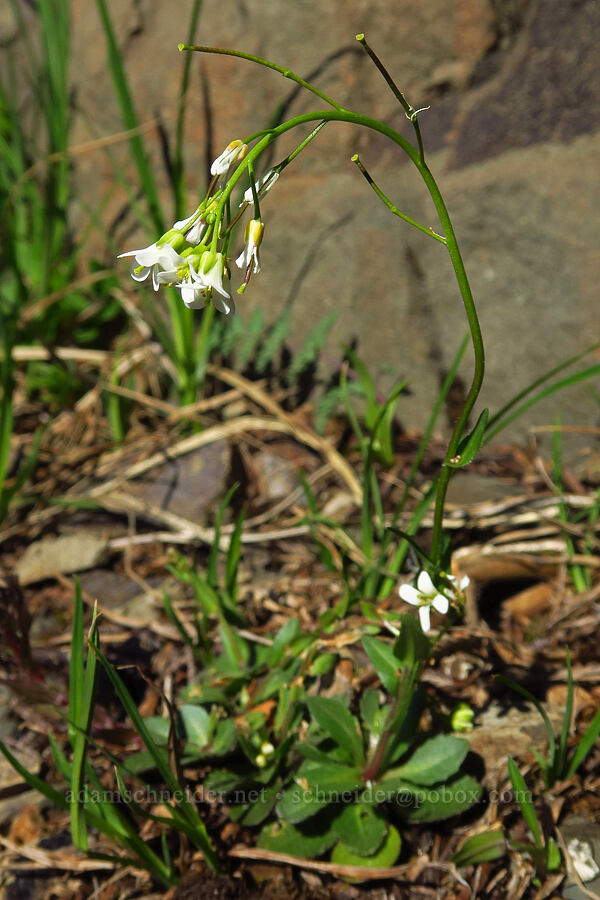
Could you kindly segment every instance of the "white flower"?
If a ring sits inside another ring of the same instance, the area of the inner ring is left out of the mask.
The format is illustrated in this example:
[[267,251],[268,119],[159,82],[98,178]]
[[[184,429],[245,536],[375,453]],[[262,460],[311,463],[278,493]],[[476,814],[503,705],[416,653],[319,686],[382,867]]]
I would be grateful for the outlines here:
[[264,231],[264,225],[260,220],[252,219],[246,224],[245,237],[246,244],[241,254],[236,260],[237,266],[246,270],[245,283],[247,283],[252,273],[257,274],[260,270],[260,265],[258,252],[262,239]]
[[210,171],[212,176],[222,175],[226,176],[232,166],[240,162],[247,152],[247,145],[240,140],[234,140],[228,144],[224,151],[213,161]]
[[427,572],[423,570],[419,574],[416,588],[411,585],[404,584],[399,587],[399,596],[406,602],[419,608],[419,619],[423,633],[430,630],[430,611],[432,607],[442,614],[447,614],[449,607],[449,601],[447,597],[438,591]]
[[454,590],[456,594],[460,594],[467,588],[470,583],[470,579],[468,575],[464,575],[460,580],[460,582],[458,582],[457,576],[447,575],[447,580],[451,582],[453,586]]
[[184,258],[168,243],[155,242],[147,247],[137,250],[130,251],[120,254],[118,258],[127,257],[134,257],[131,267],[131,276],[138,282],[144,281],[151,272],[154,291],[158,290],[161,281],[159,277],[160,273],[166,270],[172,271],[185,262]]
[[225,268],[225,261],[222,253],[206,252],[202,257],[197,271],[190,262],[189,267],[189,274],[175,286],[180,292],[183,301],[188,308],[202,308],[211,301],[217,310],[227,316],[232,315],[236,308],[227,289],[228,277]]
[[[258,195],[259,201],[267,193],[269,192],[279,177],[279,173],[273,169],[270,169],[254,184]],[[252,188],[252,186],[245,191],[243,200],[240,204],[240,208],[244,203],[252,203],[254,199]]]

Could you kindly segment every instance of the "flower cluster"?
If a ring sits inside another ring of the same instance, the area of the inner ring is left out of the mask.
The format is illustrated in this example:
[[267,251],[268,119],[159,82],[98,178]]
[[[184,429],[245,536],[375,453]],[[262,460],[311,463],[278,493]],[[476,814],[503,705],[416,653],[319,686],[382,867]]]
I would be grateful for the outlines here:
[[[248,149],[246,144],[236,139],[214,160],[211,167],[212,183],[205,198],[190,216],[177,222],[152,245],[123,253],[119,257],[132,257],[131,274],[135,281],[145,281],[150,275],[155,292],[163,285],[172,285],[178,290],[185,305],[189,308],[202,308],[211,302],[218,311],[229,317],[236,308],[230,292],[230,277],[228,252],[231,233],[229,221],[223,221],[229,206],[227,202],[231,188],[228,183],[230,176],[244,158]],[[245,271],[243,283],[238,292],[243,293],[252,275],[260,271],[258,252],[265,226],[259,218],[252,218],[246,228],[245,245],[235,264]],[[276,170],[269,170],[244,194],[243,207],[253,202],[255,194],[260,198],[269,191],[280,175]]]
[[436,588],[428,572],[424,570],[418,574],[416,587],[408,584],[401,585],[399,589],[399,596],[406,602],[417,607],[419,611],[419,618],[422,630],[426,633],[430,628],[430,618],[431,608],[442,614],[447,614],[451,600],[455,602],[468,586],[470,582],[469,576],[464,576],[458,581],[457,577],[450,575],[446,576],[447,581],[451,584],[454,596],[450,598]]

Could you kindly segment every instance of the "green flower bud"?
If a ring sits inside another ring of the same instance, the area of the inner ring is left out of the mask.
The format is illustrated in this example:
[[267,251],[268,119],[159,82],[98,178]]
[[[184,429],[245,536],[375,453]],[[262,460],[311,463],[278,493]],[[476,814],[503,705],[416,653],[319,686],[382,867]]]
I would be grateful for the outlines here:
[[473,730],[473,721],[474,713],[473,709],[463,702],[461,702],[455,707],[450,716],[450,721],[451,727],[454,732],[469,732]]

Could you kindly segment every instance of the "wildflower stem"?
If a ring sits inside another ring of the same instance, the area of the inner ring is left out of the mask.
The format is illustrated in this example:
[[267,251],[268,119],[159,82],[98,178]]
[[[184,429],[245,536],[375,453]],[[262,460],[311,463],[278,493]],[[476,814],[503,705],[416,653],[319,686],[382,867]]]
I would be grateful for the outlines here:
[[305,88],[317,96],[335,109],[339,110],[343,110],[344,108],[323,92],[311,84],[307,82],[288,68],[282,67],[272,62],[257,56],[240,51],[230,49],[205,46],[197,46],[180,43],[178,46],[180,51],[187,50],[222,55],[232,56],[248,60],[274,70]]
[[[421,137],[415,110],[395,85],[388,72],[360,34],[357,38],[377,67],[396,96],[413,125],[418,145],[417,149],[399,133],[384,123],[365,115],[346,110],[318,89],[289,70],[267,60],[241,51],[203,46],[179,45],[179,49],[225,55],[243,58],[279,72],[327,102],[334,109],[304,114],[293,118],[267,131],[231,176],[217,209],[217,221],[221,217],[226,200],[238,179],[271,142],[280,135],[299,125],[313,121],[339,121],[362,126],[386,136],[404,150],[417,168],[427,187],[439,217],[445,241],[466,312],[475,356],[473,380],[463,409],[450,440],[438,481],[430,555],[437,566],[440,562],[443,511],[446,493],[452,471],[448,464],[457,453],[460,441],[482,386],[485,363],[483,342],[477,313],[461,254],[447,208],[436,182],[425,161]],[[215,228],[213,239],[215,247],[219,228]]]
[[424,150],[419,126],[416,111],[406,99],[403,94],[396,85],[391,76],[379,58],[368,44],[364,34],[356,34],[356,38],[382,75],[384,79],[402,106],[407,117],[413,125],[419,149],[420,160],[424,163]]
[[358,154],[354,154],[350,160],[354,162],[376,194],[388,208],[391,212],[422,232],[442,243],[446,245],[446,239],[429,228],[417,222],[397,208],[384,193],[375,182],[360,160]]

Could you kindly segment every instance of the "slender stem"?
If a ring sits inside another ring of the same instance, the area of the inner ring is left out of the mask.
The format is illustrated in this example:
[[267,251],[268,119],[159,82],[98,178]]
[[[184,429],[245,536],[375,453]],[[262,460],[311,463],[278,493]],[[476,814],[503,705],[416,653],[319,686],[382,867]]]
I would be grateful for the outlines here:
[[418,167],[427,186],[439,216],[447,242],[447,246],[467,316],[474,352],[474,371],[473,380],[462,411],[449,443],[438,483],[430,555],[435,563],[439,564],[444,503],[448,485],[452,472],[447,463],[456,455],[460,441],[482,386],[485,367],[485,355],[481,330],[473,297],[452,224],[447,209],[435,180],[427,166],[422,161]]
[[319,119],[325,121],[340,121],[362,126],[383,134],[403,149],[416,166],[427,187],[437,212],[444,234],[446,244],[467,316],[475,356],[473,380],[462,411],[449,443],[445,459],[438,481],[430,557],[439,564],[444,503],[448,485],[452,472],[447,463],[456,455],[459,444],[480,391],[483,382],[485,363],[483,340],[473,297],[462,258],[448,211],[434,177],[416,148],[404,137],[384,123],[365,115],[341,109],[318,111],[298,116],[274,128],[259,141],[232,175],[217,210],[217,217],[220,216],[227,196],[246,168],[268,145],[280,135],[301,124]]
[[[299,84],[331,105],[335,109],[310,113],[295,117],[268,131],[259,141],[232,175],[217,210],[217,219],[221,216],[226,199],[234,185],[245,170],[249,162],[253,162],[268,145],[280,135],[300,124],[317,120],[328,121],[342,121],[368,128],[386,136],[403,149],[418,169],[429,191],[441,223],[447,247],[467,316],[474,350],[475,366],[473,380],[463,410],[450,440],[445,460],[438,481],[431,549],[431,557],[438,564],[440,552],[444,502],[451,473],[448,462],[456,455],[459,443],[482,386],[485,362],[483,342],[477,314],[472,294],[452,224],[445,204],[436,182],[424,160],[423,149],[415,111],[397,89],[388,73],[380,62],[376,63],[413,123],[417,138],[418,150],[405,138],[386,124],[368,116],[346,110],[322,92],[289,70],[256,56],[233,50],[202,46],[194,47],[180,44],[178,48],[243,58],[276,71]],[[374,62],[378,59],[371,50],[370,54]],[[363,34],[359,38],[367,50]]]
[[407,117],[412,124],[415,131],[421,161],[424,162],[424,149],[417,117],[417,111],[406,99],[393,80],[391,76],[377,55],[368,44],[364,34],[356,34],[356,38],[382,75],[384,79],[402,106]]
[[372,757],[363,773],[363,781],[368,782],[376,781],[385,763],[386,754],[391,740],[401,726],[409,707],[413,694],[413,689],[420,676],[420,672],[423,664],[421,663],[405,669],[401,678],[396,695],[392,703],[387,716],[385,725],[376,746]]
[[342,111],[344,108],[323,92],[304,80],[288,68],[280,66],[270,61],[254,55],[235,50],[205,46],[197,46],[180,43],[178,46],[180,51],[187,50],[215,54],[232,56],[248,60],[274,70],[305,88],[323,100],[335,109]]
[[381,201],[386,205],[391,212],[422,232],[442,243],[446,245],[446,238],[434,232],[432,228],[428,228],[417,222],[397,208],[384,193],[375,182],[360,160],[358,154],[351,156],[351,161],[355,163],[367,181]]

